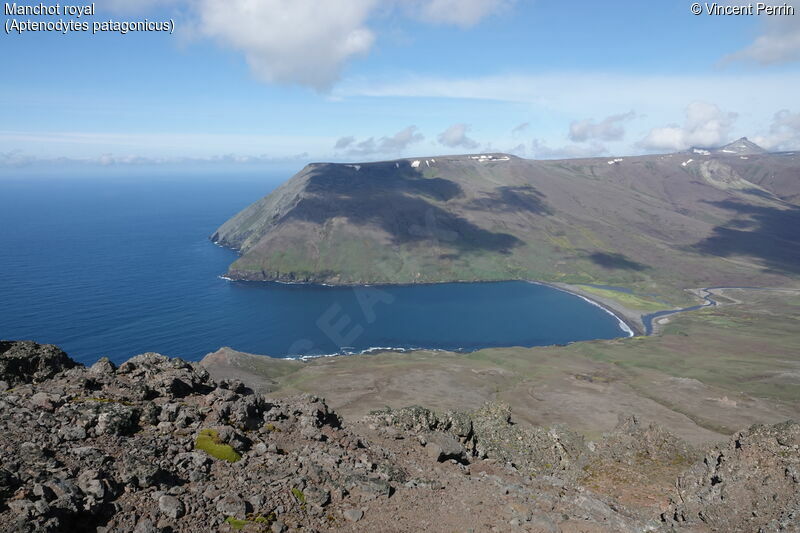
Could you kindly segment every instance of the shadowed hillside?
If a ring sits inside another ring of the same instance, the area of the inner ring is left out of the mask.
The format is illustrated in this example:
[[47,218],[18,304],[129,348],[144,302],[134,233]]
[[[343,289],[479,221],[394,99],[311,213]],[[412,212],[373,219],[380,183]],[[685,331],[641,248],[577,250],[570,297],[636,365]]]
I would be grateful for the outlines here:
[[796,283],[800,238],[797,234],[800,160],[793,154],[766,154],[744,138],[720,149],[652,156],[546,161],[526,160],[502,154],[407,159],[378,163],[309,165],[272,194],[250,206],[221,226],[211,239],[242,252],[227,274],[236,279],[325,282],[334,284],[443,282],[458,280],[536,279],[547,281],[615,284],[671,296],[677,288],[706,285],[791,285]]

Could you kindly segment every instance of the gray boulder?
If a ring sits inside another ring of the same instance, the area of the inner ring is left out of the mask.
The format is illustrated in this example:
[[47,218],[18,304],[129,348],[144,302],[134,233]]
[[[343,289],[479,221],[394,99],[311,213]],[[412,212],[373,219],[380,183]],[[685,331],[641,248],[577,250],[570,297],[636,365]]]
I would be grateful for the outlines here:
[[361,520],[364,514],[362,510],[358,509],[350,509],[343,511],[343,515],[346,520],[350,522],[357,522]]
[[217,511],[226,516],[242,518],[246,515],[248,510],[246,501],[241,496],[233,494],[229,494],[220,499],[216,506]]
[[43,345],[30,341],[0,341],[0,380],[6,382],[9,386],[14,387],[22,384],[42,382],[65,370],[79,366],[76,362],[69,358],[65,352],[53,345]]
[[425,448],[426,453],[432,458],[440,462],[452,459],[462,462],[466,460],[466,453],[463,447],[454,437],[449,434],[441,432],[432,432],[425,435],[426,443]]
[[184,504],[177,497],[169,495],[161,495],[158,502],[160,512],[169,518],[176,519],[184,515],[185,511]]

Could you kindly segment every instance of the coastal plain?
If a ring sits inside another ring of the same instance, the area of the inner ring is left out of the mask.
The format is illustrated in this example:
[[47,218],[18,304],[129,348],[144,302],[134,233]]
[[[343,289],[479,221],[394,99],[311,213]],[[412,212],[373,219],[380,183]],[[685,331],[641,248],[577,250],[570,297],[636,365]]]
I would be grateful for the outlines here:
[[637,334],[633,337],[536,348],[495,348],[466,353],[431,351],[369,353],[350,357],[330,357],[299,362],[254,356],[223,348],[205,357],[203,363],[214,375],[240,378],[276,395],[310,392],[325,396],[343,416],[361,416],[374,409],[418,404],[437,409],[475,409],[488,400],[509,403],[517,418],[534,425],[564,424],[593,438],[611,429],[625,412],[662,424],[692,443],[718,440],[750,424],[786,420],[800,416],[800,286],[797,275],[800,262],[798,154],[768,153],[744,137],[722,147],[634,157],[531,161],[504,154],[453,156],[346,165],[322,163],[309,165],[273,193],[233,216],[212,235],[213,241],[241,252],[226,274],[234,279],[349,285],[521,279],[545,283],[583,297],[614,314]]
[[237,378],[272,396],[289,396],[301,392],[322,395],[345,418],[358,418],[375,409],[420,405],[438,410],[479,408],[486,401],[500,401],[510,405],[516,419],[535,425],[563,424],[593,439],[612,429],[623,413],[666,426],[675,434],[695,444],[719,440],[754,423],[772,423],[800,416],[800,290],[729,289],[716,291],[717,305],[662,318],[658,335],[574,343],[566,346],[485,349],[470,353],[430,351],[376,353],[318,358],[305,361],[278,359],[242,353],[225,347],[206,356],[201,363],[217,378]]

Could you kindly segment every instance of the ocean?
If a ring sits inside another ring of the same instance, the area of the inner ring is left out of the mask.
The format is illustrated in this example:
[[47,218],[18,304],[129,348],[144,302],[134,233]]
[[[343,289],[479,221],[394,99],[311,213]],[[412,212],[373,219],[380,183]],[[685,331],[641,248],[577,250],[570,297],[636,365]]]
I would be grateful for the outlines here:
[[102,179],[84,178],[0,180],[0,338],[57,344],[78,361],[89,364],[104,356],[118,363],[148,350],[195,361],[222,346],[277,357],[356,353],[374,348],[472,350],[489,347],[550,345],[626,335],[616,317],[572,294],[528,282],[462,283],[417,286],[333,287],[226,281],[221,276],[237,255],[210,242],[208,236],[229,217],[276,187],[286,175],[260,177]]

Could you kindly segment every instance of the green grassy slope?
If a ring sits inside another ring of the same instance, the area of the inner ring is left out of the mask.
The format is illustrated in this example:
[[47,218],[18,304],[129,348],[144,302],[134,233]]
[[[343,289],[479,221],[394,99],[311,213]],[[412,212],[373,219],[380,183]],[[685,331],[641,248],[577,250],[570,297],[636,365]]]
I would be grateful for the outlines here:
[[639,294],[657,294],[671,303],[687,302],[679,288],[711,285],[764,286],[795,285],[800,267],[800,235],[790,228],[800,226],[800,209],[795,203],[797,185],[785,176],[800,170],[800,163],[791,155],[732,157],[674,154],[628,158],[554,161],[532,161],[498,155],[494,161],[479,161],[467,155],[353,165],[311,164],[276,191],[223,224],[212,238],[243,253],[230,269],[230,276],[242,279],[326,282],[335,284],[398,283],[519,279],[616,285],[632,288]]

